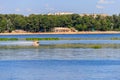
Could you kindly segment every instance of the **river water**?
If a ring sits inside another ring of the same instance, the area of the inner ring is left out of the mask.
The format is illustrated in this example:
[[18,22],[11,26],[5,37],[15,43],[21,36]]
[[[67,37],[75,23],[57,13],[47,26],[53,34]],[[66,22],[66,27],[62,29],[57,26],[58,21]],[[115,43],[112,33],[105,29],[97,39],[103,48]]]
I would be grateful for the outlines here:
[[[63,48],[53,47],[55,48],[48,47],[50,48],[1,48],[0,51],[0,80],[120,80],[119,74],[120,76],[120,69],[119,71],[120,65],[120,50],[118,47],[117,49],[113,48],[103,48],[99,49],[87,48],[66,48],[68,47]],[[120,41],[118,40],[102,40],[102,38],[120,38],[120,34],[80,34],[68,35],[70,34],[62,35],[44,35],[40,34],[42,35],[0,35],[1,38],[37,38],[47,38],[51,37],[58,38],[88,38],[87,40],[69,40],[49,41],[40,41],[40,45],[49,45],[47,46],[54,44],[107,44],[120,44]],[[11,42],[7,41],[9,42],[0,42],[0,45],[4,45],[13,44],[11,45],[18,43],[18,42],[22,45],[29,44],[27,43],[31,44],[33,42],[20,42],[22,41],[15,42]],[[89,40],[89,38],[97,38],[101,38],[101,40]]]
[[22,34],[24,35],[0,35],[0,38],[120,38],[120,34],[30,34],[26,35]]

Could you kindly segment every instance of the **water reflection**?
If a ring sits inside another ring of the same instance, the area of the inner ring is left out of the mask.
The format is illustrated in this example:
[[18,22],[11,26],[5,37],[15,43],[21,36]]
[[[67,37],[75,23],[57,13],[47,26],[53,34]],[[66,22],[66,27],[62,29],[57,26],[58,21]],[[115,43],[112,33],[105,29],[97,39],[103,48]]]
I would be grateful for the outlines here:
[[46,60],[50,59],[61,60],[82,60],[80,59],[84,60],[82,59],[86,60],[90,59],[94,60],[99,59],[103,60],[104,59],[120,59],[120,49],[92,49],[86,48],[88,49],[76,48],[64,48],[66,49],[61,48],[45,49],[38,48],[36,49],[0,49],[0,59],[3,60],[42,60],[40,59]]

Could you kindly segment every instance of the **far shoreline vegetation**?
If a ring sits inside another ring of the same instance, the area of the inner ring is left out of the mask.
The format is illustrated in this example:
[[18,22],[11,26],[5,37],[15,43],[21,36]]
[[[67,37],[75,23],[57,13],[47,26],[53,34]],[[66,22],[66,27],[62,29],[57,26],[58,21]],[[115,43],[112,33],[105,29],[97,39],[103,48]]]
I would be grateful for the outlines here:
[[[72,28],[76,29],[78,32],[83,31],[87,32],[88,31],[120,31],[120,15],[116,15],[108,16],[110,15],[105,16],[99,15],[99,14],[95,16],[96,15],[87,15],[81,16],[78,14],[62,15],[46,15],[38,14],[40,15],[32,14],[28,16],[21,15],[15,14],[0,14],[0,33],[12,33],[12,31],[18,30],[22,30],[29,33],[32,33],[47,32],[45,33],[49,32],[53,32],[53,30],[55,27]],[[23,31],[22,33],[24,33]]]

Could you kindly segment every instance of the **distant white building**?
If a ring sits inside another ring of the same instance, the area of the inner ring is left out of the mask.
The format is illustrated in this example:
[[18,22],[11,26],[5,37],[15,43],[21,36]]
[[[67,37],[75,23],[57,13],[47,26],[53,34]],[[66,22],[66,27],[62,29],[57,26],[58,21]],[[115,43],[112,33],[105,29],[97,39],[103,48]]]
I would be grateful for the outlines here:
[[69,12],[57,12],[55,13],[49,13],[46,15],[70,15],[75,13]]
[[82,14],[78,14],[81,16],[90,16],[97,17],[97,15],[99,15],[105,17],[110,15],[106,14],[88,14],[84,13]]
[[57,12],[59,13],[55,13],[55,15],[70,15],[74,13],[69,12]]
[[[98,14],[93,13],[91,14],[84,13],[82,14],[78,14],[81,16],[91,16],[96,17],[98,15],[105,17],[110,15],[107,14],[102,14],[104,13]],[[46,15],[70,15],[75,13],[69,12],[57,12],[55,13],[49,13]]]

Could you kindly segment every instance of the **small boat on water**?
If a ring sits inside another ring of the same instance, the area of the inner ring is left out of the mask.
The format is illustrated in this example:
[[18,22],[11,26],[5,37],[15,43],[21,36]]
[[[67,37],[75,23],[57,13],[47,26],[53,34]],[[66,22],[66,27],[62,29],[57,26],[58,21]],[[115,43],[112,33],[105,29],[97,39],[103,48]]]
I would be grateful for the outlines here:
[[33,46],[37,47],[38,45],[39,47],[39,41],[34,41],[33,44]]

